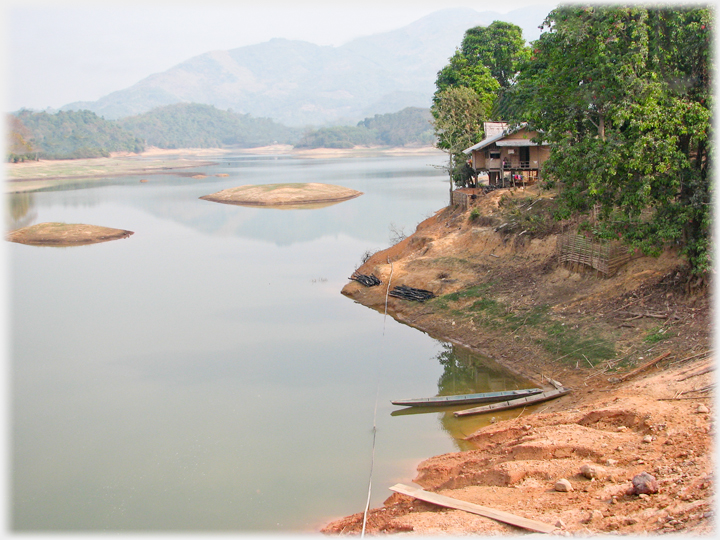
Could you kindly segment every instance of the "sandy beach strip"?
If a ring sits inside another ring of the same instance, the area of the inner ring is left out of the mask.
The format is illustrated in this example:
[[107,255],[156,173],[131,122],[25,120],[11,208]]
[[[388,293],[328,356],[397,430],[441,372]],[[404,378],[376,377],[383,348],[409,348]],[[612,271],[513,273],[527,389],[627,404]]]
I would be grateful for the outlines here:
[[113,153],[108,157],[65,160],[44,160],[15,163],[6,163],[4,168],[5,192],[12,193],[31,191],[74,180],[89,180],[117,176],[163,174],[178,169],[201,167],[215,164],[212,158],[219,159],[229,154],[260,155],[291,155],[298,158],[314,159],[387,155],[388,156],[415,155],[438,155],[441,151],[431,146],[417,147],[357,147],[349,149],[296,149],[289,145],[273,145],[264,147],[248,148],[209,148],[163,149],[151,147],[139,154],[127,153]]

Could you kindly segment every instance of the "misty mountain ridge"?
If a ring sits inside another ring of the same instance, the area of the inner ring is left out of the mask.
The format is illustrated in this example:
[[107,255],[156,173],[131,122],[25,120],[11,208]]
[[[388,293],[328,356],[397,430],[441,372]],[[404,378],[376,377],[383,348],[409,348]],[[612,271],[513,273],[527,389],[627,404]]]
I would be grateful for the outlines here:
[[92,102],[77,102],[62,106],[62,110],[89,110],[108,119],[116,119],[143,113],[157,107],[186,102],[201,103],[258,117],[266,117],[289,126],[353,124],[365,117],[398,111],[407,107],[429,107],[435,88],[434,84],[437,73],[448,62],[468,28],[500,20],[520,25],[526,40],[534,40],[540,35],[538,27],[552,8],[533,6],[504,14],[477,11],[467,8],[454,8],[437,11],[397,30],[354,39],[341,46],[321,46],[303,41],[275,38],[263,43],[227,50],[211,51],[189,59],[165,71],[151,75],[128,88],[114,92]]

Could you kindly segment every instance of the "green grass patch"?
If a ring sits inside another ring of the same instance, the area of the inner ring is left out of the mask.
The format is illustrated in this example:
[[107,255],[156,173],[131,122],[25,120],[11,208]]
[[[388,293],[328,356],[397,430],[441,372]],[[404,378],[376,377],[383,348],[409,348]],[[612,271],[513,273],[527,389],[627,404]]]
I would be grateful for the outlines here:
[[614,344],[599,336],[588,335],[586,331],[581,334],[578,329],[574,329],[555,321],[547,330],[547,338],[541,342],[546,350],[552,354],[558,359],[571,364],[590,362],[593,366],[604,360],[615,357]]
[[677,333],[672,332],[668,329],[663,327],[657,327],[652,329],[645,338],[644,341],[651,344],[657,343],[675,336]]
[[527,313],[510,313],[506,316],[506,320],[509,326],[513,331],[523,326],[538,326],[542,323],[547,323],[547,316],[550,309],[550,305],[544,304],[545,305],[533,306]]

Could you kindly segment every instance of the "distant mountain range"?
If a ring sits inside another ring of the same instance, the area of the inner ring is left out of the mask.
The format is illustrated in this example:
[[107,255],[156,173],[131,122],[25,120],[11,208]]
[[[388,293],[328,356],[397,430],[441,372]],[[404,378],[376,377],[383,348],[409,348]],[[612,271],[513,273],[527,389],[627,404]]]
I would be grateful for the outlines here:
[[183,62],[163,72],[151,75],[128,88],[114,92],[93,102],[76,102],[63,106],[61,110],[89,110],[108,119],[117,119],[146,112],[156,107],[185,102],[201,103],[258,117],[266,117],[289,126],[313,126],[354,123],[366,117],[397,111],[407,107],[430,107],[437,72],[447,63],[468,28],[499,20],[518,24],[529,42],[538,38],[540,25],[553,6],[532,6],[503,14],[456,8],[437,11],[401,29],[355,39],[339,47],[315,45],[307,42],[276,39],[263,43],[230,50],[209,52]]

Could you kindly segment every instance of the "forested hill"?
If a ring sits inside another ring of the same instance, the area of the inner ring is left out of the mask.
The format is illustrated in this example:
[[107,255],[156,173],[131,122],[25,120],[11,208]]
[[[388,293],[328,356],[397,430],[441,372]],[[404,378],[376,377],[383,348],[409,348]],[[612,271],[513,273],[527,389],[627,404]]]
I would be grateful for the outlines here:
[[396,113],[378,114],[371,118],[366,118],[355,126],[338,126],[319,129],[306,132],[295,146],[299,148],[350,148],[360,145],[397,146],[420,145],[432,145],[435,140],[430,109],[424,108],[408,107]]
[[8,160],[88,158],[106,156],[111,152],[141,152],[148,146],[170,149],[236,147],[251,148],[275,144],[288,144],[304,148],[348,148],[358,145],[387,146],[429,145],[435,142],[429,109],[407,108],[401,111],[367,118],[354,126],[339,126],[307,131],[282,125],[266,118],[254,118],[248,115],[218,109],[210,105],[187,103],[161,107],[144,114],[113,121],[106,120],[89,111],[61,111],[55,114],[23,110],[8,117]]
[[291,128],[277,123],[267,118],[254,118],[249,115],[219,110],[213,106],[194,103],[181,103],[157,108],[143,114],[120,119],[117,124],[134,135],[143,139],[147,145],[163,148],[213,148],[225,146],[254,147],[276,144],[294,144],[300,137],[303,131],[299,128]]
[[86,158],[108,156],[110,152],[141,152],[144,148],[143,140],[123,129],[114,122],[106,120],[89,111],[61,111],[55,114],[44,112],[36,113],[22,109],[10,120],[8,128],[10,143],[10,160],[18,160],[30,155],[34,158],[61,159]]

